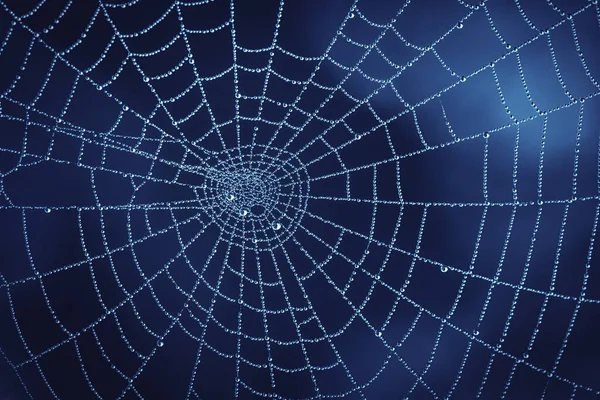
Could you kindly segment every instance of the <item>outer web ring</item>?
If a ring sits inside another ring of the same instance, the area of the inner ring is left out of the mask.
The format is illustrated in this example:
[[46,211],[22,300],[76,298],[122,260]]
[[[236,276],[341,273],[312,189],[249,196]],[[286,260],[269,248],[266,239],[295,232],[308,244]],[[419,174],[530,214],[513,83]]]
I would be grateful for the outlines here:
[[206,173],[205,202],[211,216],[227,238],[238,246],[260,250],[270,250],[280,246],[293,236],[306,211],[310,186],[310,179],[306,167],[297,155],[271,146],[257,144],[231,148],[215,153],[206,162],[214,167]]

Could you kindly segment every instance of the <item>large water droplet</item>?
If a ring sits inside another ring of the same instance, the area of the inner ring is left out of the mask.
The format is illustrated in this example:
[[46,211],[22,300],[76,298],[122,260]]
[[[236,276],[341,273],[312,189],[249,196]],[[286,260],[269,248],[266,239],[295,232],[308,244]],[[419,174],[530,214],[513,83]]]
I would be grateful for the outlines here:
[[272,224],[272,228],[276,231],[281,229],[282,228],[282,224],[278,222],[273,222]]

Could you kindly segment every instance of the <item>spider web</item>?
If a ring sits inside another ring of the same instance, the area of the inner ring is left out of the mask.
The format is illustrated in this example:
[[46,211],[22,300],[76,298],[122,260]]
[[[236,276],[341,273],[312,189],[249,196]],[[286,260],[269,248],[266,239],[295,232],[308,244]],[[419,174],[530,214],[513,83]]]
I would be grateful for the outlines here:
[[600,212],[599,71],[600,8],[597,1],[347,1],[333,2],[149,1],[0,0],[0,360],[0,394],[10,398],[192,398],[367,399],[535,398],[582,399],[600,397],[598,325],[600,279],[596,234]]

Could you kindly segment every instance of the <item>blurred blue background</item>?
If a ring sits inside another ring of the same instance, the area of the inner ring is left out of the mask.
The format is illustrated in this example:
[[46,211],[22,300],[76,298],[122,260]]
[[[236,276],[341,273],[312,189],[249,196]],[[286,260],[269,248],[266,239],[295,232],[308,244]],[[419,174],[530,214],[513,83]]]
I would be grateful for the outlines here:
[[[240,398],[455,399],[592,399],[600,397],[600,266],[596,236],[600,195],[600,84],[600,6],[592,0],[395,1],[285,1],[278,24],[279,1],[46,1],[0,0],[0,399],[179,398],[222,399]],[[230,183],[251,172],[265,180],[278,179],[277,196],[267,191],[274,204],[267,214],[244,217],[226,201]]]

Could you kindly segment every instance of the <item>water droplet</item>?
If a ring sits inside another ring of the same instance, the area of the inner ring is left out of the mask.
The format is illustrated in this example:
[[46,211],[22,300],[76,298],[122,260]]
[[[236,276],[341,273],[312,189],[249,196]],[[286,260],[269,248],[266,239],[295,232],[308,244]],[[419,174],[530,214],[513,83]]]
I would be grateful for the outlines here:
[[442,266],[441,268],[440,266],[440,270],[442,273],[446,273],[448,271],[448,267],[444,266]]
[[46,208],[45,211],[45,213],[49,214],[52,210],[50,208]]
[[234,199],[236,198],[235,195],[231,194],[230,194],[229,193],[228,198],[230,201],[236,200]]
[[461,82],[465,82],[466,81],[466,77],[464,76],[463,75],[460,79]]
[[282,227],[281,223],[277,222],[273,222],[272,226],[273,230],[275,230],[276,231],[281,229]]
[[144,77],[144,82],[149,82],[150,78],[149,80],[149,77]]
[[354,13],[350,13],[349,16],[349,18],[354,18],[355,16],[355,14]]
[[381,337],[382,335],[382,331],[381,333],[380,331],[376,333],[377,337]]
[[157,344],[158,347],[163,347],[164,345],[165,344],[161,341],[160,340]]
[[457,24],[457,28],[460,29],[462,29],[464,25],[462,24],[464,23],[460,22]]
[[123,111],[128,111],[129,109],[130,108],[126,105],[123,105]]
[[479,335],[479,331],[478,330],[474,330],[473,333],[474,336],[478,336]]
[[247,216],[248,215],[248,211],[246,210],[242,210],[240,214],[243,216]]
[[484,138],[486,139],[490,137],[490,136],[489,132],[484,132],[483,135]]

